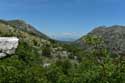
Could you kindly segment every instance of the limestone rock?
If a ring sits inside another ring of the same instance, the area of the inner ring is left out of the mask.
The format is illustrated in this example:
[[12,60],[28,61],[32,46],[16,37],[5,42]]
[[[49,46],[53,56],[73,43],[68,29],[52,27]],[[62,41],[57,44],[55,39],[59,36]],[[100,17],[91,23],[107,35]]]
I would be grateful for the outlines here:
[[6,56],[8,56],[4,53],[0,53],[0,58],[2,58]]
[[8,55],[16,53],[15,52],[16,48],[17,48],[19,43],[19,39],[16,37],[0,37],[0,58],[2,58]]
[[45,68],[51,65],[50,63],[44,63],[43,66]]

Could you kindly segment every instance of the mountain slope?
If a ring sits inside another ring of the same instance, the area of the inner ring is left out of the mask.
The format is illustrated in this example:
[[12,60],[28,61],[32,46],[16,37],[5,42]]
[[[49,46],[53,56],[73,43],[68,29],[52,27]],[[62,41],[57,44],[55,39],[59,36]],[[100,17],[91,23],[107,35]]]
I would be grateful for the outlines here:
[[57,58],[62,56],[66,57],[64,56],[68,57],[69,53],[56,41],[51,39],[48,38],[50,37],[48,37],[35,29],[35,28],[28,24],[20,20],[15,20],[11,21],[7,22],[9,21],[0,20],[0,36],[7,37],[13,37],[11,36],[18,37],[20,39],[20,43],[24,43],[23,42],[27,44],[27,45],[33,49],[36,49],[36,51],[38,54],[38,55],[42,56],[40,55],[44,56],[49,57],[47,56],[52,57],[56,57],[54,58],[58,57]]
[[11,26],[21,30],[29,33],[43,38],[46,39],[51,39],[49,37],[35,29],[34,27],[22,20],[10,20],[8,21],[4,20],[0,20],[0,22],[4,22],[3,23]]
[[[108,27],[104,26],[101,26],[96,28],[86,35],[93,35],[100,36],[104,39],[106,47],[110,49],[111,51],[119,49],[119,51],[124,52],[125,54],[125,26],[115,25],[113,26]],[[84,47],[86,46],[84,42],[85,41],[83,41],[85,36],[81,37],[78,41],[77,39],[76,43],[79,44]]]
[[[26,30],[19,29],[19,28],[14,26],[18,24],[12,25],[9,23],[5,21],[0,21],[0,36],[9,37],[13,37],[11,36],[18,37],[19,39],[19,45],[15,53],[15,54],[0,59],[0,83],[89,83],[105,83],[116,83],[121,82],[119,83],[124,83],[125,81],[124,76],[125,78],[125,67],[123,61],[124,60],[118,57],[114,58],[112,58],[109,54],[109,52],[103,52],[103,50],[100,52],[102,56],[98,56],[98,51],[97,53],[93,52],[87,52],[84,50],[76,47],[76,45],[64,44],[53,40],[49,40],[39,36],[30,33]],[[90,34],[94,34],[101,35],[99,34],[105,35],[107,35],[107,29],[106,31],[104,27],[104,31],[101,28],[94,30],[93,33],[88,33]],[[111,39],[110,36],[103,36],[106,38]],[[79,41],[84,42],[81,40],[85,38],[84,37],[79,40]],[[118,32],[113,29],[114,30],[113,33],[117,33]],[[104,32],[104,34],[102,34],[102,30]],[[112,32],[110,29],[108,32],[110,31]],[[26,28],[24,27],[23,27],[21,28]],[[113,35],[111,36],[116,36],[114,35]]]

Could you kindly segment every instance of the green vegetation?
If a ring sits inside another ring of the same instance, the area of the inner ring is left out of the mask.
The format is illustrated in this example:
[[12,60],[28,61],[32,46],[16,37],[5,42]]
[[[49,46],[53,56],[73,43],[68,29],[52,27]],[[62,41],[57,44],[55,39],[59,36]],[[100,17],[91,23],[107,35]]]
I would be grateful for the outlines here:
[[47,57],[51,57],[51,50],[49,46],[47,46],[43,48],[42,51],[42,55]]
[[[107,49],[101,46],[104,41],[98,37],[94,36],[89,36],[84,39],[88,45],[92,46],[92,47],[91,51],[84,51],[84,53],[79,52],[82,51],[77,49],[76,49],[77,51],[74,50],[78,47],[72,48],[71,49],[72,46],[68,47],[67,46],[63,46],[68,48],[65,48],[70,50],[68,51],[72,51],[74,54],[78,54],[75,56],[80,56],[81,60],[77,62],[72,62],[70,58],[64,59],[59,59],[51,63],[51,65],[47,67],[43,67],[44,62],[44,57],[39,55],[36,50],[38,50],[37,49],[30,47],[28,43],[24,42],[20,42],[20,44],[17,50],[15,55],[10,56],[0,60],[0,82],[3,83],[47,83],[124,83],[125,81],[125,77],[124,79],[125,73],[125,67],[124,60],[120,60],[122,59],[118,57],[114,58],[113,59]],[[47,49],[44,49],[45,52],[42,54],[48,54]]]
[[[51,39],[47,40],[43,38],[27,32],[14,28],[10,25],[4,21],[4,24],[0,22],[0,36],[17,36],[20,40],[19,45],[17,49],[15,54],[4,58],[0,59],[0,83],[125,83],[125,59],[124,54],[118,53],[114,56],[109,50],[109,49],[105,47],[105,42],[103,38],[99,36],[95,35],[90,35],[86,36],[82,39],[85,43],[87,47],[86,49],[81,48],[76,45],[70,44],[63,44]],[[61,53],[63,50],[65,55],[68,51],[70,53],[67,57],[63,58],[59,58],[58,54],[62,54]],[[55,56],[53,55],[56,54]]]

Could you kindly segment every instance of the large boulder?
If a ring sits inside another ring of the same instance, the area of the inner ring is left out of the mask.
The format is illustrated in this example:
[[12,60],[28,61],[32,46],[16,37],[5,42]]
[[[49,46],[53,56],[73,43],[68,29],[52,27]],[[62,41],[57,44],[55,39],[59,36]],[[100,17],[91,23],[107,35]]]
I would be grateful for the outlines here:
[[19,43],[19,39],[16,37],[0,37],[0,58],[2,58],[8,55],[14,54],[16,49],[17,48]]

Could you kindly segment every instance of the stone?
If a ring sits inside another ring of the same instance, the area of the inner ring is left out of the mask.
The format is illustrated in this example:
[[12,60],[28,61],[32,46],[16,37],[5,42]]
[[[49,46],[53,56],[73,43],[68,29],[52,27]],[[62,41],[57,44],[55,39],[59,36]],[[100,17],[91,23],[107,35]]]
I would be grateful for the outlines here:
[[17,48],[19,43],[19,39],[16,37],[0,37],[0,58],[2,58],[8,55],[14,54],[16,49]]
[[50,63],[44,63],[43,66],[45,68],[51,65]]
[[0,58],[2,58],[6,56],[6,54],[4,53],[0,53]]

